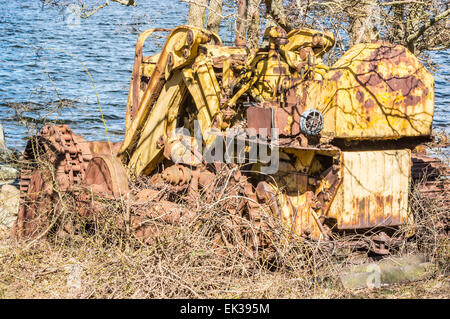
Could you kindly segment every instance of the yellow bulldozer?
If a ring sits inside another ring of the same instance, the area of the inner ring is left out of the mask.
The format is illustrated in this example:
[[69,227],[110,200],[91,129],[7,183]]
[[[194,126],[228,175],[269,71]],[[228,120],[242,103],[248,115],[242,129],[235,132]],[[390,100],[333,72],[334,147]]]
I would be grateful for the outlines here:
[[[324,65],[323,58],[335,45],[334,34],[303,28],[287,32],[278,27],[269,27],[264,34],[266,46],[251,50],[245,47],[224,46],[219,36],[207,30],[190,26],[180,26],[171,30],[153,29],[143,32],[138,38],[127,104],[125,137],[122,143],[88,142],[65,125],[48,125],[28,143],[24,155],[26,162],[21,174],[21,204],[18,218],[14,227],[14,235],[19,238],[34,236],[49,226],[45,211],[56,205],[55,193],[70,192],[80,195],[80,202],[93,202],[86,195],[100,195],[112,200],[124,198],[149,198],[162,182],[171,186],[173,192],[183,192],[188,200],[205,194],[215,199],[230,184],[235,185],[233,193],[227,197],[230,220],[234,215],[244,216],[257,227],[267,227],[264,216],[271,216],[301,240],[332,242],[335,235],[352,234],[352,245],[365,248],[377,254],[386,255],[399,239],[394,236],[398,227],[412,222],[408,201],[411,178],[411,149],[430,139],[434,109],[434,80],[431,74],[412,53],[402,46],[381,41],[354,45],[332,66]],[[165,213],[169,222],[190,217],[190,213],[179,209],[167,199],[155,198],[158,204],[152,213]],[[143,56],[144,43],[153,32],[170,32],[160,53],[147,57]],[[142,238],[155,235],[155,229],[145,226],[145,214],[135,217],[134,232]],[[149,176],[153,187],[136,193],[130,190],[129,183],[143,175]],[[54,169],[54,175],[46,174],[40,160],[44,156]],[[224,171],[228,176],[218,184],[219,177]],[[80,207],[80,214],[92,214],[88,210]]]

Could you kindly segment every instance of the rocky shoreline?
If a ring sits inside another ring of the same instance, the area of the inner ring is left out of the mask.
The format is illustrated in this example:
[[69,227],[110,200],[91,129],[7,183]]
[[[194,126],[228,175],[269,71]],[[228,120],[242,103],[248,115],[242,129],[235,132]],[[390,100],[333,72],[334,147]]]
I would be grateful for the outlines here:
[[0,230],[4,229],[8,229],[12,227],[17,216],[19,205],[19,179],[20,175],[19,170],[19,163],[22,157],[22,154],[16,150],[8,149],[4,138],[4,133],[2,125],[0,123]]

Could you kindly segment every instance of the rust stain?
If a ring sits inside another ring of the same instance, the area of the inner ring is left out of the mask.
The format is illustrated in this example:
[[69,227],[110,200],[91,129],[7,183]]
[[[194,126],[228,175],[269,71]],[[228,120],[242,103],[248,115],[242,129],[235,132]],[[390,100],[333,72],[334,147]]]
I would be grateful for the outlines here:
[[[404,77],[396,77],[389,73],[385,74],[379,70],[378,64],[382,61],[387,61],[392,64],[397,65],[403,62],[410,64],[409,59],[406,54],[406,49],[400,46],[394,46],[385,44],[374,50],[365,62],[360,64],[357,68],[356,78],[362,85],[375,94],[381,89],[380,85],[384,83],[383,89],[390,93],[398,92],[405,97],[404,102],[406,107],[416,105],[426,98],[428,91],[421,79],[412,74]],[[373,107],[374,102],[366,100],[364,106],[367,110]],[[356,99],[363,104],[363,98],[359,90],[356,94]],[[423,91],[421,96],[412,95],[415,90]]]
[[386,204],[392,205],[393,197],[391,194],[387,195],[385,198]]
[[338,81],[341,77],[343,73],[340,71],[336,71],[338,72],[335,72],[331,78],[332,81]]
[[364,99],[364,93],[360,90],[358,90],[356,94],[356,99],[361,103],[363,103]]
[[409,75],[411,76],[400,78],[391,78],[386,81],[388,85],[388,87],[391,91],[400,91],[402,95],[406,96],[410,94],[411,94],[411,92],[417,88],[425,89],[425,87],[422,81],[415,76],[413,75]]
[[367,111],[370,111],[375,105],[374,101],[370,98],[369,99],[365,101],[364,106]]
[[411,95],[407,95],[404,101],[406,107],[407,106],[417,105],[423,98],[418,96],[413,95],[409,94]]
[[375,196],[375,200],[376,202],[378,207],[384,207],[384,197],[380,196],[381,195],[377,195]]
[[280,74],[278,75],[286,74],[286,69],[283,67],[274,67],[273,70],[274,74]]

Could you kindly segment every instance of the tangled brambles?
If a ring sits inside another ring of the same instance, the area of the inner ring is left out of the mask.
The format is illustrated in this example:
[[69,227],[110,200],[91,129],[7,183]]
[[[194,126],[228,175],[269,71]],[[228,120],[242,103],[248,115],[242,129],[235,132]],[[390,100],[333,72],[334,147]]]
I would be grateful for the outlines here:
[[[80,203],[67,194],[61,198],[60,206],[65,208],[49,215],[46,239],[15,243],[3,233],[0,249],[0,297],[11,297],[152,298],[272,298],[385,296],[382,291],[376,292],[365,290],[358,293],[347,291],[340,286],[338,276],[341,269],[361,256],[361,252],[329,246],[289,236],[287,230],[270,215],[265,216],[270,224],[270,249],[252,249],[252,238],[243,231],[249,222],[243,218],[234,221],[230,217],[231,189],[219,194],[221,198],[207,199],[208,194],[201,194],[196,202],[188,202],[185,191],[174,195],[169,185],[148,193],[144,200],[96,198],[102,208],[96,210],[96,215],[80,216]],[[447,229],[441,229],[442,221],[447,222],[448,212],[444,207],[429,203],[414,192],[410,195],[412,211],[417,217],[413,226],[416,234],[408,238],[399,249],[398,254],[424,252],[439,265],[434,277],[417,285],[400,285],[391,289],[392,297],[446,296],[448,285],[445,277],[448,273],[448,242]],[[145,216],[140,221],[158,233],[145,243],[133,230],[133,216]],[[191,214],[176,221],[163,218],[175,208]],[[133,193],[137,194],[151,182],[148,178],[141,178],[132,187]],[[161,203],[164,196],[173,207],[165,207]]]
[[449,225],[449,214],[448,197],[434,198],[427,197],[419,191],[420,185],[416,185],[410,195],[410,206],[415,218],[415,222],[406,231],[414,231],[414,235],[409,241],[405,243],[408,251],[420,252],[426,255],[430,260],[436,264],[442,273],[448,275],[449,270],[450,250],[450,244],[448,235]]
[[[234,170],[224,169],[217,173],[212,186],[199,189],[194,198],[191,191],[181,183],[175,186],[153,176],[136,178],[130,186],[131,195],[117,199],[95,195],[88,189],[76,189],[68,193],[58,190],[54,168],[42,158],[40,164],[43,181],[55,189],[50,198],[45,194],[34,199],[41,218],[35,230],[40,230],[32,240],[16,242],[3,232],[0,247],[0,297],[158,298],[276,298],[385,296],[382,290],[377,293],[369,290],[354,292],[343,289],[339,279],[340,273],[345,266],[372,260],[367,253],[344,245],[350,238],[333,238],[333,244],[305,240],[296,236],[263,206],[257,219],[249,217],[248,209],[242,209],[247,199],[238,178],[234,178]],[[399,230],[405,238],[397,250],[396,255],[423,253],[438,266],[433,278],[419,284],[400,285],[392,288],[390,297],[448,297],[449,244],[448,239],[448,198],[430,198],[421,193],[421,183],[416,184],[409,195],[411,212],[415,220]]]

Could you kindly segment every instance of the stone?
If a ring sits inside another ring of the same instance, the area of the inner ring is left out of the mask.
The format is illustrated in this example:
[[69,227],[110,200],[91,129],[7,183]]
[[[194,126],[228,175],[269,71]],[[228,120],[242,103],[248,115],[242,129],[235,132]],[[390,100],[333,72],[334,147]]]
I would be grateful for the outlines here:
[[5,184],[9,184],[14,183],[14,182],[19,176],[19,171],[16,169],[8,165],[0,165],[0,185]]
[[18,188],[12,185],[7,184],[0,187],[0,229],[8,229],[12,227],[17,217],[19,207],[19,203],[20,193]]
[[344,287],[348,289],[378,288],[396,283],[417,281],[425,279],[431,275],[435,271],[435,266],[433,263],[427,262],[424,256],[420,255],[410,255],[412,256],[400,257],[392,257],[384,259],[380,261],[347,268],[340,276],[340,280]]
[[3,163],[16,164],[22,160],[23,156],[22,152],[19,151],[15,149],[8,149],[6,145],[3,128],[1,124],[0,125],[0,163]]
[[0,124],[0,151],[8,150],[7,149],[5,141],[4,132],[2,124]]

